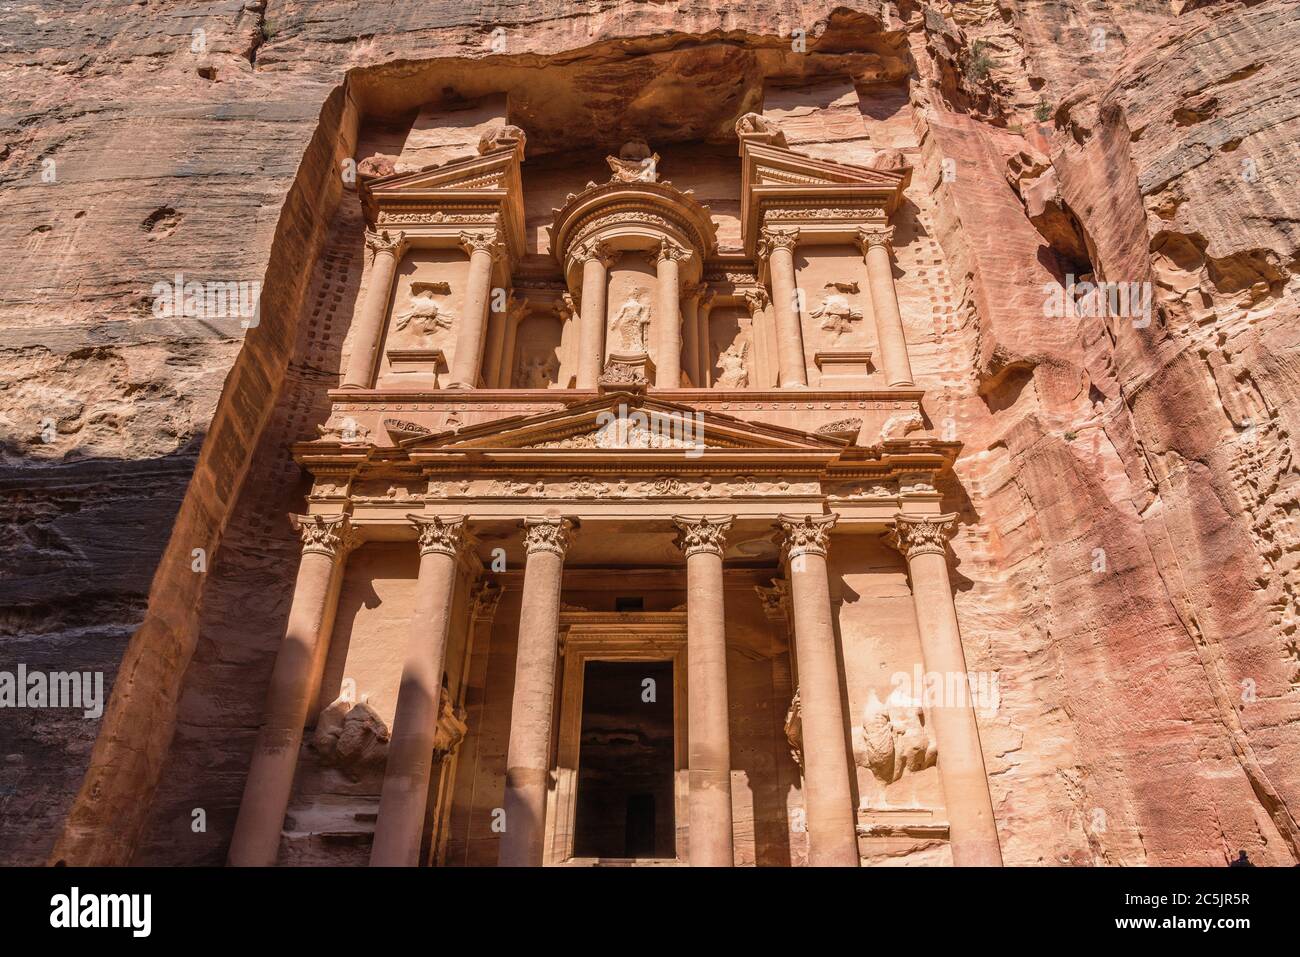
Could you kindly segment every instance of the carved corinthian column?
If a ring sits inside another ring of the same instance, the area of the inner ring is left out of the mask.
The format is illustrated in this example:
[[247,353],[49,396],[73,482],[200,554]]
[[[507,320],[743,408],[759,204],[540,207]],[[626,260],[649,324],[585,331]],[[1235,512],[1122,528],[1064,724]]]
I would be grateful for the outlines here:
[[658,284],[656,322],[658,333],[658,355],[656,359],[656,386],[660,388],[679,388],[681,383],[681,364],[682,330],[680,307],[680,264],[690,259],[691,252],[667,240],[662,240],[657,257],[657,276]]
[[810,863],[815,866],[858,866],[859,860],[841,694],[826,558],[830,531],[839,516],[833,514],[813,516],[779,516],[789,568],[799,680],[806,813],[810,847]]
[[292,516],[302,539],[302,554],[285,634],[276,657],[267,696],[264,720],[256,739],[227,861],[234,866],[273,866],[277,860],[280,838],[309,709],[316,692],[337,604],[339,574],[346,554],[355,542],[347,515]]
[[619,254],[602,242],[588,241],[578,248],[575,257],[583,263],[583,274],[579,321],[579,351],[576,387],[582,389],[594,389],[604,366],[608,270]]
[[454,358],[448,388],[477,388],[484,349],[494,261],[502,253],[497,231],[478,233],[461,232],[459,239],[460,245],[471,257],[463,310],[457,332]]
[[733,838],[725,629],[723,565],[724,537],[731,525],[732,516],[697,518],[674,517],[674,521],[681,531],[678,542],[687,560],[688,650],[689,857],[691,866],[733,866]]
[[372,386],[378,352],[388,309],[397,262],[405,245],[405,233],[367,230],[365,237],[366,245],[372,255],[372,266],[365,298],[355,320],[356,329],[342,387],[352,389],[368,389]]
[[891,265],[890,246],[893,234],[893,227],[872,226],[859,229],[858,240],[866,261],[871,298],[884,371],[890,387],[914,385]]
[[431,518],[408,515],[417,530],[420,559],[417,596],[395,712],[370,863],[374,866],[417,866],[422,835],[439,712],[442,679],[459,552],[465,541],[463,517]]
[[[938,762],[949,820],[951,849],[955,866],[1002,866],[1002,860],[963,651],[947,564],[947,540],[957,515],[919,517],[896,514],[895,529],[890,541],[906,558],[911,580],[925,673],[941,675],[943,689],[958,685],[967,692],[960,701],[942,700],[926,709],[934,728],[939,757]],[[960,681],[949,680],[960,675]]]
[[541,866],[543,859],[543,846],[550,763],[550,743],[558,651],[559,613],[564,557],[569,545],[571,524],[567,519],[531,518],[524,521],[526,559],[507,761],[504,807],[506,828],[501,838],[499,861],[500,866]]
[[779,383],[780,387],[806,387],[808,383],[801,329],[801,322],[796,295],[796,281],[793,256],[799,233],[798,229],[780,230],[764,226],[758,248],[759,258],[767,259],[772,289],[772,300],[776,316]]

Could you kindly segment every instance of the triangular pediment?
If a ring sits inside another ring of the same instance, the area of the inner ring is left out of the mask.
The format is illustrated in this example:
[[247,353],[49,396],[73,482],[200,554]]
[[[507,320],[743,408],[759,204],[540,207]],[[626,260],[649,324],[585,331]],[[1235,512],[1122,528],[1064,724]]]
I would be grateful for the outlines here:
[[620,454],[685,450],[819,452],[837,454],[848,442],[827,435],[815,435],[764,423],[750,422],[720,413],[698,410],[686,404],[621,392],[574,404],[560,410],[493,421],[450,432],[414,438],[401,443],[411,455],[439,451],[497,450],[548,453],[616,451]]
[[455,160],[434,168],[400,173],[370,181],[368,190],[377,199],[390,198],[406,198],[412,194],[421,195],[431,192],[474,190],[496,190],[509,188],[511,178],[518,173],[518,154],[514,149],[504,148],[481,156]]
[[768,145],[746,144],[744,166],[744,181],[749,186],[860,186],[892,191],[900,189],[906,178],[903,172],[879,170],[810,157],[785,148]]

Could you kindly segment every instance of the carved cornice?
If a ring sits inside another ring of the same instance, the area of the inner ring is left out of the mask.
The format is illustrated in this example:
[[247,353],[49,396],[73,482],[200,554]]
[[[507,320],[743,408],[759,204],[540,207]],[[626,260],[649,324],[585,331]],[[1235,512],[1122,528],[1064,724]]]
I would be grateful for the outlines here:
[[894,226],[869,226],[860,228],[857,233],[857,241],[864,256],[872,247],[882,246],[890,250],[894,233]]
[[385,229],[375,230],[367,229],[365,233],[365,245],[371,252],[372,258],[380,253],[386,253],[397,257],[405,243],[405,233],[399,230],[394,232]]
[[333,559],[341,557],[359,544],[355,531],[351,525],[349,516],[345,514],[329,515],[291,515],[292,526],[300,533],[303,554],[319,554]]
[[764,227],[761,231],[761,238],[758,244],[757,255],[760,260],[767,260],[773,251],[777,249],[784,249],[793,252],[799,238],[800,230],[796,228],[780,229],[772,227]]
[[428,517],[407,514],[407,518],[416,529],[420,555],[433,554],[440,554],[455,558],[465,543],[465,519],[461,517]]
[[525,531],[524,536],[525,549],[527,554],[538,552],[551,552],[563,559],[572,541],[572,523],[569,519],[555,518],[526,518],[523,523]]
[[682,549],[686,558],[702,553],[713,554],[721,558],[725,549],[725,535],[731,526],[734,516],[705,516],[697,518],[674,516],[673,521],[680,531],[676,544]]
[[778,520],[782,531],[781,540],[787,559],[792,560],[805,555],[826,556],[829,542],[829,533],[838,520],[838,515],[833,513],[813,516],[779,515]]
[[934,516],[909,516],[899,512],[895,517],[895,526],[887,536],[887,541],[909,560],[924,554],[946,555],[948,550],[948,540],[954,529],[957,517],[956,513]]

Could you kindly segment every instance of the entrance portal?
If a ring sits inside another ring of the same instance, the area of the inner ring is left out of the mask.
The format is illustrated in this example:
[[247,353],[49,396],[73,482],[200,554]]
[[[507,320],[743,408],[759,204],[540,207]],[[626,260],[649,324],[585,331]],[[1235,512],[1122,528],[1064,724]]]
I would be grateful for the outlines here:
[[588,661],[585,665],[577,785],[574,854],[579,857],[610,858],[671,858],[675,857],[673,663],[669,661]]

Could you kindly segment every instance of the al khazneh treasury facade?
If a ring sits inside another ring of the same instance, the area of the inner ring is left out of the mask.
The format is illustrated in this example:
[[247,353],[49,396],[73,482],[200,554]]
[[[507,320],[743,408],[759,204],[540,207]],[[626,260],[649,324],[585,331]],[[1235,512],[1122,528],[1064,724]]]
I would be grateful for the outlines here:
[[[864,151],[862,166],[815,158],[790,148],[778,124],[756,112],[737,118],[732,149],[694,156],[692,147],[625,143],[598,177],[587,160],[550,156],[530,170],[526,131],[488,112],[472,116],[477,154],[421,165],[376,158],[361,164],[365,270],[327,423],[292,451],[312,486],[294,522],[303,543],[291,604],[229,846],[231,864],[362,863],[389,865],[739,864],[1002,863],[977,721],[978,681],[965,664],[947,544],[957,520],[940,499],[959,447],[932,423],[910,360],[892,248],[918,228],[903,199],[911,172],[902,153]],[[671,180],[678,171],[730,196],[717,210]],[[433,109],[409,136],[440,129]]]

